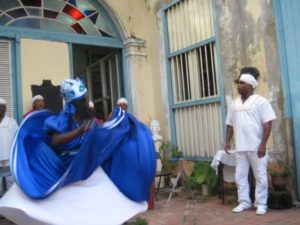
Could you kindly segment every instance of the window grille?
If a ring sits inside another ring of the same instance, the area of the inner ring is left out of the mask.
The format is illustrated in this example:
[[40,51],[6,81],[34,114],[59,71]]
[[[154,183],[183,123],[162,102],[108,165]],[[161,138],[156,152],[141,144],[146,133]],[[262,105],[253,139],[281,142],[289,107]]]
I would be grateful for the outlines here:
[[13,112],[12,112],[13,107],[12,94],[12,84],[11,63],[11,45],[10,41],[6,40],[1,40],[0,38],[0,97],[5,99],[7,103],[6,112],[7,116],[12,116]]
[[168,27],[169,42],[170,52],[174,52],[192,45],[204,40],[214,37],[213,20],[211,4],[211,0],[182,0],[168,8],[166,12]]
[[223,134],[221,114],[221,103],[217,70],[215,42],[215,36],[213,22],[212,4],[211,0],[182,0],[176,2],[165,9],[166,22],[168,35],[169,49],[170,82],[172,83],[172,90],[173,104],[171,105],[174,118],[176,133],[176,139],[178,147],[183,152],[185,156],[210,157],[221,147]]
[[177,103],[202,99],[210,97],[218,96],[217,77],[216,78],[214,45],[212,42],[208,44],[171,58],[172,83],[174,92],[173,94],[174,98],[174,103]]

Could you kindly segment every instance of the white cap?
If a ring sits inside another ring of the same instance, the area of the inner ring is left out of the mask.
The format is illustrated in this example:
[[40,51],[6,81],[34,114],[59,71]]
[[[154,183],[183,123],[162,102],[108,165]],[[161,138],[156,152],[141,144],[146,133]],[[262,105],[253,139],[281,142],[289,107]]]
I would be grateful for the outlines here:
[[5,105],[7,104],[6,100],[2,98],[0,98],[0,104]]
[[94,104],[90,99],[89,104],[90,109],[91,108],[94,108]]
[[117,106],[118,105],[122,103],[126,103],[124,104],[128,105],[128,102],[126,98],[119,98],[117,102]]
[[44,100],[44,97],[40,95],[35,95],[32,99],[32,104],[37,100]]
[[242,81],[250,85],[254,88],[256,88],[258,85],[258,81],[250,74],[241,74],[240,79],[239,77],[239,81]]

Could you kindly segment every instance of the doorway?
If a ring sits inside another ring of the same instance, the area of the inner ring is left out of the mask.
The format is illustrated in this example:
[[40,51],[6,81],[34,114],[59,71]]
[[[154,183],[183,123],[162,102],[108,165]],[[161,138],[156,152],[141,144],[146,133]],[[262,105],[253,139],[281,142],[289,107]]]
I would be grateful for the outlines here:
[[122,92],[122,86],[120,68],[120,50],[116,49],[99,47],[94,46],[80,45],[73,45],[73,63],[74,77],[78,77],[85,82],[88,89],[89,98],[90,97],[94,104],[94,109],[97,115],[103,120],[107,120],[117,101]]

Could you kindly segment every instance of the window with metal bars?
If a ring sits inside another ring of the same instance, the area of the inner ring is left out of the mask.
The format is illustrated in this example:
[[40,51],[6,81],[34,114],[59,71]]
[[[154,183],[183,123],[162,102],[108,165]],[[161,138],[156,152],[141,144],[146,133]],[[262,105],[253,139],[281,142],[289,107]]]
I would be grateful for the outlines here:
[[181,0],[172,2],[165,10],[166,28],[168,44],[168,55],[170,72],[168,81],[172,83],[172,95],[173,101],[171,104],[173,122],[172,138],[176,143],[180,150],[188,157],[212,157],[223,143],[223,125],[221,116],[221,100],[219,87],[216,51],[214,26],[212,4],[212,0]]
[[6,114],[10,116],[12,116],[13,112],[12,89],[12,84],[11,63],[11,44],[9,40],[1,39],[0,40],[0,97],[6,100],[7,103],[6,108]]
[[174,91],[174,102],[177,103],[202,99],[205,98],[218,96],[217,79],[216,75],[214,49],[214,43],[207,44],[182,54],[175,56],[171,59],[171,63],[172,79]]

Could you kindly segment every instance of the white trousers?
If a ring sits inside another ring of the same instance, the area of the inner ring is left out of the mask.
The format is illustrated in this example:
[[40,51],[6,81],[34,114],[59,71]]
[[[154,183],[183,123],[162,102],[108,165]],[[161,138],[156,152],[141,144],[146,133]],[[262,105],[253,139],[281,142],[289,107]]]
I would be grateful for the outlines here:
[[256,151],[248,151],[244,152],[236,152],[236,164],[235,181],[237,185],[238,191],[238,202],[246,207],[251,207],[251,201],[249,193],[250,189],[248,179],[249,170],[250,166],[251,166],[255,179],[255,199],[254,206],[256,207],[260,206],[267,207],[268,189],[268,185],[267,166],[268,158],[267,154],[264,158],[259,158]]

